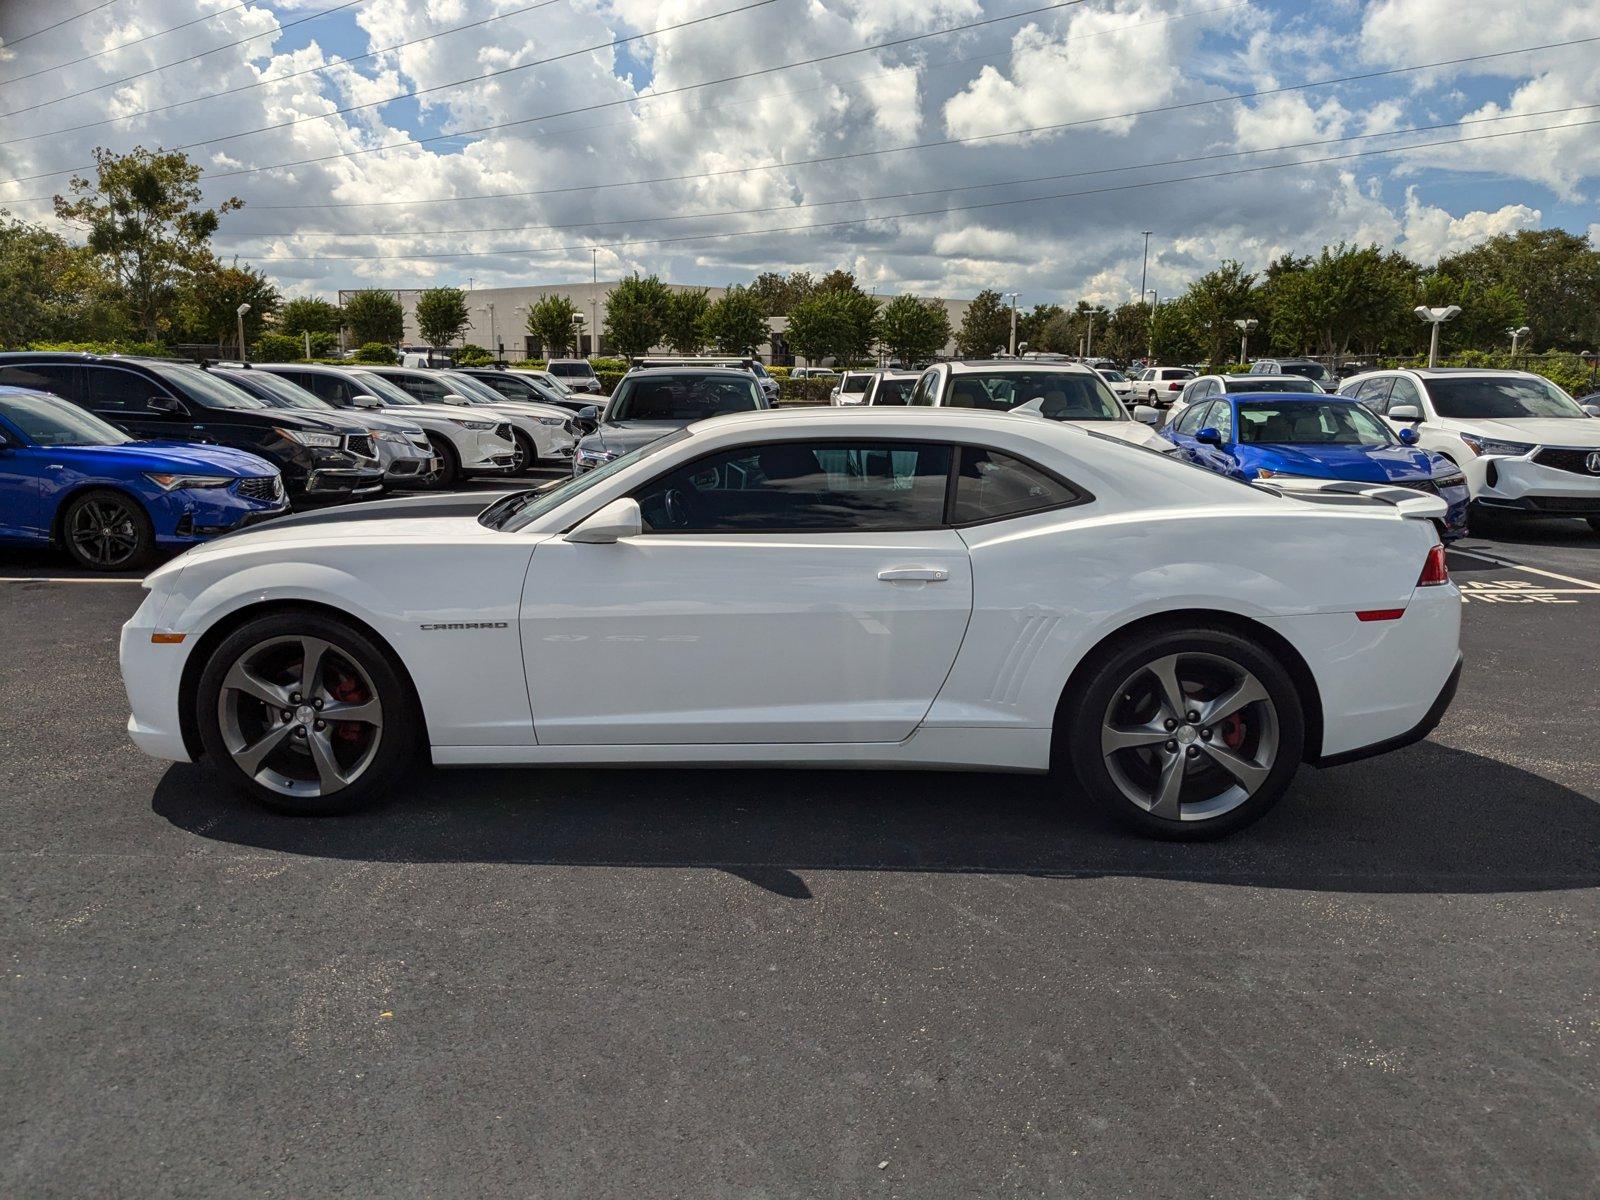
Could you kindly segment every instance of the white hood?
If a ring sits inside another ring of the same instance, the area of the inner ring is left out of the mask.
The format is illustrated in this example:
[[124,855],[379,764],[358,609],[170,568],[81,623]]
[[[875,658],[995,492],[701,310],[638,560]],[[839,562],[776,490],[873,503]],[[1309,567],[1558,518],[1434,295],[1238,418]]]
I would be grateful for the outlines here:
[[1476,419],[1443,419],[1441,423],[1457,432],[1494,439],[1536,445],[1581,448],[1600,448],[1600,420],[1592,418],[1527,418]]

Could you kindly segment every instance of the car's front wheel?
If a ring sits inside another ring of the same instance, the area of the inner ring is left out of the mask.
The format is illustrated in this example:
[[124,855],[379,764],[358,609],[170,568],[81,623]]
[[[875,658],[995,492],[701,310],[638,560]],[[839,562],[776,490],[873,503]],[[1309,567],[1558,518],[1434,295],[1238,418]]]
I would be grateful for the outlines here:
[[1197,626],[1133,636],[1114,644],[1091,664],[1089,679],[1065,705],[1062,730],[1073,768],[1083,788],[1117,817],[1149,834],[1170,839],[1199,840],[1231,832],[1259,818],[1282,797],[1302,759],[1305,733],[1304,712],[1294,681],[1276,657],[1261,645],[1230,630]]
[[1593,532],[1600,535],[1600,517],[1588,517],[1587,523]]
[[387,651],[350,623],[315,613],[288,612],[254,619],[226,637],[204,666],[196,694],[197,720],[207,757],[236,788],[269,808],[295,815],[334,815],[358,809],[384,797],[413,756],[420,739],[420,721],[412,695]]
[[538,463],[537,449],[531,438],[520,430],[513,430],[514,447],[513,456],[513,467],[508,473],[512,475],[522,475]]
[[60,540],[70,557],[81,567],[92,570],[113,571],[139,570],[147,567],[154,558],[155,538],[152,522],[142,506],[128,495],[108,489],[96,489],[78,495],[71,500],[61,517]]
[[461,478],[460,458],[452,444],[444,437],[430,434],[430,441],[439,466],[425,478],[428,486],[440,489],[448,489],[457,485]]

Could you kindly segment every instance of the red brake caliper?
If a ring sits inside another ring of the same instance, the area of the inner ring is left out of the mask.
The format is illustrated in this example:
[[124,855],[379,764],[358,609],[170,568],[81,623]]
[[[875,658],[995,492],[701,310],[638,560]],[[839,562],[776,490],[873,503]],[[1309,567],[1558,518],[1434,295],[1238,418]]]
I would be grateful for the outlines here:
[[[342,703],[355,704],[363,703],[367,698],[359,682],[351,676],[340,676],[328,690],[333,697]],[[335,734],[343,740],[354,741],[362,735],[359,722],[335,721]]]
[[1237,750],[1243,742],[1245,735],[1245,728],[1239,714],[1232,714],[1222,722],[1222,739],[1225,745],[1231,750]]

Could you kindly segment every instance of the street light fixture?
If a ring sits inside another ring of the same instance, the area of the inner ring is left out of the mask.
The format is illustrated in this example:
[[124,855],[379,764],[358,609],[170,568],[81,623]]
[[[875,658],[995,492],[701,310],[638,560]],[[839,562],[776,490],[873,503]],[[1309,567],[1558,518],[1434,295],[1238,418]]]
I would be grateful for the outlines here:
[[582,341],[584,324],[586,319],[582,313],[573,313],[572,320],[574,331],[574,343],[576,357],[584,357]]
[[1505,331],[1511,338],[1511,356],[1515,357],[1520,341],[1531,333],[1531,328],[1526,326],[1515,328],[1509,328]]
[[1243,319],[1235,319],[1233,323],[1241,332],[1240,355],[1240,363],[1248,366],[1248,336],[1259,326],[1259,320],[1252,318]]
[[244,316],[253,308],[249,302],[243,302],[236,309],[236,313],[238,337],[241,362],[247,362],[247,351],[244,332]]
[[1586,350],[1579,353],[1580,360],[1588,364],[1591,370],[1590,388],[1594,389],[1596,385],[1597,373],[1600,373],[1600,355],[1591,350]]
[[1149,289],[1141,294],[1141,304],[1146,294],[1152,298],[1147,331],[1148,335],[1146,363],[1154,360],[1154,324],[1156,312],[1159,305],[1159,297],[1157,289]]
[[491,347],[496,348],[497,357],[500,356],[497,344],[497,332],[495,318],[495,306],[493,302],[488,302],[485,306],[480,306],[474,311],[486,313],[489,319],[489,323]]
[[1452,305],[1444,308],[1419,306],[1414,309],[1414,313],[1419,319],[1432,325],[1428,366],[1432,369],[1436,364],[1441,324],[1458,317],[1462,311],[1459,306]]

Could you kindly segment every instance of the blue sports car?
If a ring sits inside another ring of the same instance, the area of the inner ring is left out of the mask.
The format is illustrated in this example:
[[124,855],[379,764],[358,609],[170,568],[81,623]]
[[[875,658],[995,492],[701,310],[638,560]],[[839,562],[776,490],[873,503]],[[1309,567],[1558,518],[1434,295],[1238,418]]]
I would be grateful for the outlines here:
[[1445,541],[1465,535],[1468,503],[1467,482],[1457,466],[1442,456],[1416,447],[1417,434],[1408,428],[1396,436],[1381,419],[1353,399],[1336,395],[1239,393],[1208,398],[1182,409],[1162,433],[1177,446],[1177,455],[1205,468],[1243,480],[1300,477],[1385,483],[1439,494],[1449,505],[1444,532]]
[[0,545],[59,545],[82,567],[98,570],[127,570],[146,567],[159,547],[179,548],[287,511],[288,502],[277,468],[253,454],[220,446],[136,441],[96,416],[53,396],[24,389],[0,386]]

